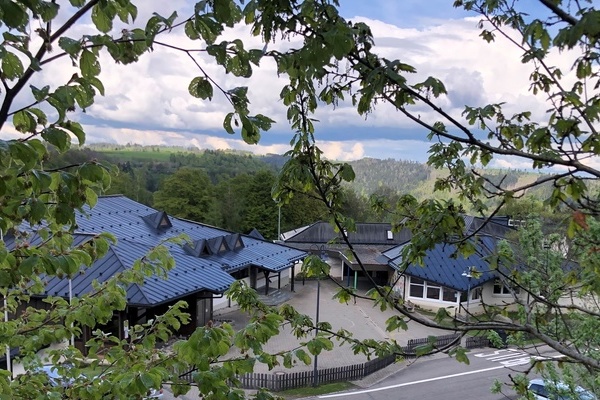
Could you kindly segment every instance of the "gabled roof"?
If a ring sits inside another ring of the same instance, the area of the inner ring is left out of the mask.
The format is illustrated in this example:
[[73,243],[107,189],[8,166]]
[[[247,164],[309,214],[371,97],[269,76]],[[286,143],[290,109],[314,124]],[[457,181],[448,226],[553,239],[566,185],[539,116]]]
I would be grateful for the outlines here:
[[489,221],[485,218],[463,215],[463,218],[465,222],[465,234],[479,234],[493,236],[491,237],[503,238],[510,232],[515,230],[514,227],[510,226],[508,217],[492,217]]
[[[410,232],[405,229],[399,232],[392,232],[392,225],[388,223],[356,223],[356,232],[348,232],[348,237],[353,246],[354,250],[364,266],[372,266],[379,267],[386,265],[387,260],[380,261],[376,258],[384,251],[392,247],[405,242],[410,238]],[[337,252],[344,260],[347,265],[358,265],[357,260],[349,254],[347,246],[342,240],[341,234],[335,231],[333,226],[327,222],[320,221],[313,224],[283,233],[281,236],[288,245],[302,250],[315,252],[316,246],[324,246],[327,252]]]
[[[230,232],[207,225],[173,217],[120,195],[99,197],[97,204],[93,209],[85,209],[83,213],[76,212],[77,223],[76,240],[83,241],[98,233],[109,232],[118,239],[118,243],[111,246],[107,255],[89,268],[72,278],[73,295],[78,295],[92,291],[91,282],[95,279],[101,282],[116,273],[132,266],[134,261],[142,257],[158,244],[166,244],[175,261],[175,266],[168,274],[168,281],[154,276],[147,278],[144,285],[132,285],[127,291],[129,305],[151,306],[183,297],[201,291],[223,293],[234,281],[230,273],[251,266],[257,266],[272,271],[280,271],[292,266],[295,262],[305,257],[305,252],[257,238]],[[46,294],[68,297],[68,279],[53,278],[48,280]],[[192,242],[181,246],[164,240],[186,234]],[[35,240],[36,235],[33,231],[27,240]]]
[[[471,287],[477,287],[497,277],[496,272],[490,269],[489,265],[485,258],[493,253],[496,245],[496,238],[489,236],[478,236],[474,241],[477,249],[476,253],[466,258],[457,253],[455,244],[436,244],[433,249],[426,251],[426,255],[423,261],[423,266],[412,263],[407,267],[404,273],[460,291],[466,291],[469,285],[469,277],[462,275],[474,269],[482,274],[477,278],[471,277],[470,282]],[[408,243],[396,247],[382,254],[392,268],[399,270],[402,264],[402,251]]]

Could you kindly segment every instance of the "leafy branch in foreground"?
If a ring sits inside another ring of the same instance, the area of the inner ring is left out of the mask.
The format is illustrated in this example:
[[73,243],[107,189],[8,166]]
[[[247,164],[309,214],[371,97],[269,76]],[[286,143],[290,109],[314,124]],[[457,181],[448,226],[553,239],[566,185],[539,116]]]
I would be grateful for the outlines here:
[[[292,158],[284,168],[275,195],[285,198],[296,192],[316,193],[330,210],[330,221],[348,247],[348,251],[376,289],[372,293],[375,304],[396,309],[407,318],[443,329],[439,324],[405,313],[400,303],[389,296],[390,288],[380,287],[371,279],[345,233],[353,231],[354,222],[344,217],[339,186],[354,175],[347,165],[324,160],[316,144],[314,121],[308,117],[316,111],[319,101],[334,105],[349,94],[359,114],[365,115],[373,111],[379,101],[391,104],[400,113],[428,131],[431,141],[429,165],[448,169],[450,174],[436,183],[435,191],[455,190],[461,199],[488,221],[502,209],[516,206],[518,199],[532,187],[551,184],[554,189],[545,203],[554,211],[570,213],[568,229],[556,232],[558,238],[550,246],[566,242],[569,252],[554,250],[551,268],[539,266],[541,243],[530,244],[539,253],[524,259],[508,255],[513,247],[527,249],[525,238],[503,249],[488,261],[506,284],[516,286],[530,298],[526,303],[517,295],[504,307],[485,306],[490,312],[498,314],[514,310],[520,317],[507,322],[473,320],[449,329],[465,332],[469,331],[502,329],[514,333],[511,337],[515,344],[523,344],[523,332],[565,355],[575,367],[564,370],[565,375],[575,371],[587,380],[598,374],[599,359],[588,347],[595,340],[587,326],[594,326],[598,308],[595,228],[598,214],[597,180],[600,173],[590,161],[598,156],[596,125],[600,115],[598,105],[598,59],[597,10],[588,2],[577,3],[575,17],[564,10],[568,2],[540,2],[551,10],[551,16],[545,21],[519,12],[517,2],[475,0],[454,3],[482,14],[482,38],[492,43],[498,35],[509,39],[523,51],[523,62],[532,66],[531,91],[548,103],[548,111],[540,117],[525,109],[506,116],[504,103],[467,106],[461,118],[445,112],[437,103],[448,92],[442,82],[432,77],[411,85],[408,75],[415,72],[413,66],[380,57],[373,51],[373,39],[367,25],[346,23],[333,9],[323,9],[321,30],[298,29],[306,43],[326,43],[329,36],[338,33],[354,43],[338,47],[343,53],[319,58],[320,66],[308,70],[293,67],[307,54],[298,53],[282,59],[292,79],[282,93],[291,124],[297,131],[288,155]],[[425,255],[437,242],[457,245],[457,256],[477,254],[471,239],[478,233],[466,232],[461,202],[428,200],[419,203],[413,196],[403,196],[396,206],[397,227],[413,231],[411,243],[402,250],[400,273],[411,263],[422,264]],[[530,163],[532,169],[549,173],[543,179],[511,188],[485,178],[478,170],[500,156]],[[550,55],[557,52],[572,60],[573,71],[564,72],[550,64]],[[522,235],[543,235],[534,223],[523,228]],[[439,121],[424,120],[416,110],[432,111]],[[345,300],[355,294],[342,292],[338,297]],[[552,287],[552,298],[544,292]],[[317,91],[315,81],[320,84],[321,92]],[[574,346],[579,340],[587,343]]]

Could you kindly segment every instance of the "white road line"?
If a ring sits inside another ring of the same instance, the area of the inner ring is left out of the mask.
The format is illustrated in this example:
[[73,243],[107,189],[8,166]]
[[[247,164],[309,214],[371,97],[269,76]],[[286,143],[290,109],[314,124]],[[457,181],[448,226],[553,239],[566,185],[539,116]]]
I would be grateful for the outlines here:
[[348,392],[335,394],[325,395],[318,396],[318,398],[327,398],[344,397],[361,394],[369,393],[391,389],[396,388],[429,382],[446,379],[473,374],[490,371],[498,369],[507,368],[503,365],[499,366],[478,370],[471,371],[449,375],[432,378],[416,381],[393,385],[374,389],[370,389],[352,392]]
[[519,352],[521,353],[516,353],[499,356],[492,357],[490,358],[486,358],[486,360],[490,361],[495,362],[506,359],[518,357],[524,357],[528,356],[528,354],[523,352]]

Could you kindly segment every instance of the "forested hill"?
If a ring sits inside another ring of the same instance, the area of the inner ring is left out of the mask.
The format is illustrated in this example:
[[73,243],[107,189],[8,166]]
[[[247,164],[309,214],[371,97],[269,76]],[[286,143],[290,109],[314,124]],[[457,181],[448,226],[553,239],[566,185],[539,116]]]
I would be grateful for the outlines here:
[[[122,146],[111,144],[101,144],[91,146],[95,158],[106,159],[126,171],[132,169],[143,169],[147,171],[146,178],[150,181],[144,186],[153,193],[165,177],[182,167],[200,168],[207,173],[213,183],[242,174],[253,174],[263,169],[268,169],[275,172],[279,170],[287,160],[284,156],[272,154],[262,156],[240,151],[202,150],[194,148],[186,148],[136,145]],[[374,193],[412,194],[421,199],[431,196],[435,179],[445,175],[445,171],[437,171],[422,163],[389,159],[364,158],[350,163],[354,169],[357,178],[349,186],[359,196],[368,196]],[[485,171],[484,176],[494,182],[502,181],[502,185],[509,188],[536,181],[541,175],[525,171],[489,169]],[[541,188],[535,194],[544,198],[545,188]],[[442,194],[436,197],[452,197],[452,193]]]
[[[411,194],[420,199],[431,197],[434,192],[435,179],[446,176],[447,172],[442,170],[436,170],[426,164],[409,161],[400,161],[392,159],[383,160],[370,158],[350,162],[355,172],[355,180],[349,186],[357,193],[364,196],[368,196],[374,193],[385,194],[392,193],[398,195]],[[520,170],[486,169],[479,171],[483,177],[494,185],[499,185],[510,190],[518,186],[530,184],[541,178],[543,174]],[[539,198],[546,198],[552,188],[548,185],[541,185],[529,194]],[[453,193],[438,193],[434,197],[441,198],[453,198]]]
[[431,178],[431,168],[425,164],[409,161],[401,161],[390,159],[383,160],[371,158],[365,158],[357,161],[350,162],[356,174],[355,180],[350,185],[356,192],[366,196],[376,192],[382,187],[388,187],[396,191],[400,191],[409,194]]
[[[246,152],[204,150],[151,146],[147,147],[104,145],[65,153],[61,155],[55,153],[43,164],[47,168],[54,169],[94,160],[118,167],[111,169],[111,186],[104,194],[121,194],[147,205],[166,211],[172,215],[214,225],[234,232],[248,232],[255,228],[270,240],[276,238],[279,224],[283,232],[327,218],[327,211],[322,203],[309,196],[296,196],[288,203],[279,206],[272,198],[271,190],[276,180],[276,175],[286,161],[285,157],[278,155],[259,156]],[[446,175],[445,171],[435,170],[424,164],[390,159],[382,160],[369,158],[351,162],[357,179],[349,184],[345,193],[343,207],[348,216],[358,221],[381,222],[390,222],[391,214],[371,209],[369,198],[372,194],[385,198],[391,204],[395,204],[403,194],[412,194],[420,201],[434,196],[439,199],[456,197],[454,193],[433,191],[435,180]],[[508,189],[534,182],[540,175],[511,170],[487,170],[480,172],[493,184],[501,184]],[[532,194],[541,199],[547,198],[551,187],[543,188]],[[281,221],[277,219],[281,210]],[[465,209],[470,210],[467,202]]]

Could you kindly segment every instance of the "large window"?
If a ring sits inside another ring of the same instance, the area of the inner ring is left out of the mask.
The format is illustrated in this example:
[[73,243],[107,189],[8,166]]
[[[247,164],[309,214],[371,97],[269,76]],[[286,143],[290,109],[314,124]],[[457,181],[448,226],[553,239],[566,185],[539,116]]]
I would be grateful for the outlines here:
[[445,288],[444,286],[443,291],[443,301],[450,302],[456,302],[457,298],[457,292],[451,289]]
[[449,302],[455,303],[457,298],[456,295],[456,291],[439,285],[434,283],[431,283],[419,278],[414,277],[410,277],[409,296],[416,298],[421,298],[429,300]]

